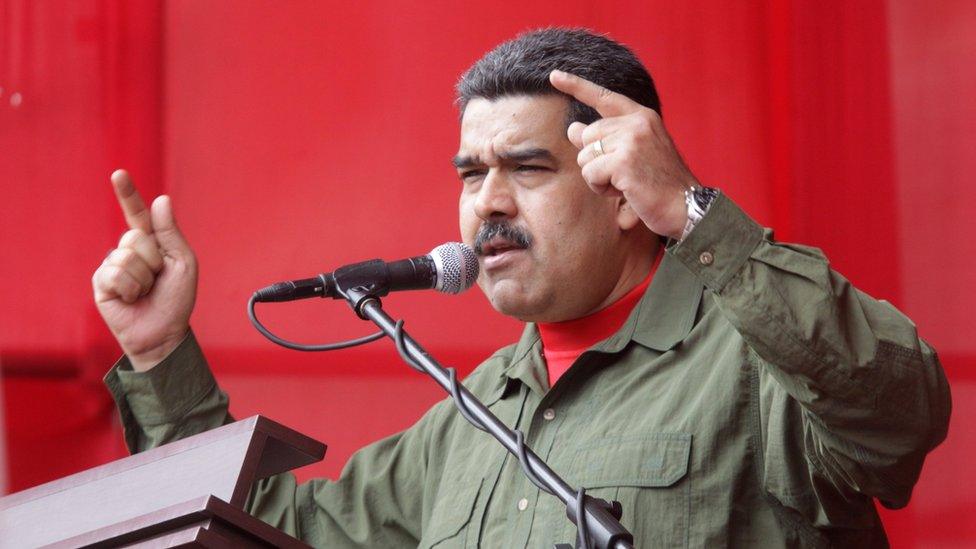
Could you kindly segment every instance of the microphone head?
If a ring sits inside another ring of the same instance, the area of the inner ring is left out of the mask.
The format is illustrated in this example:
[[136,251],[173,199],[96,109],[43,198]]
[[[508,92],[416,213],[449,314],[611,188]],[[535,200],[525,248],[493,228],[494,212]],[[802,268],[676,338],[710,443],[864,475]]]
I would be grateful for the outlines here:
[[445,293],[458,294],[468,289],[475,283],[480,269],[477,257],[472,248],[463,243],[455,242],[448,242],[435,247],[429,254],[434,261],[437,273],[437,278],[434,289]]

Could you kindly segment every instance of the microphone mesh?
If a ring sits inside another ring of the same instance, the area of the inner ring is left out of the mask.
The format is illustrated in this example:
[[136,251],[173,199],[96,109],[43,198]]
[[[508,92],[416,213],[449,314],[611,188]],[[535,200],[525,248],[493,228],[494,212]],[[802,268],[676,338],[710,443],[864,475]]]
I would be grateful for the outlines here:
[[456,242],[449,242],[436,247],[429,253],[434,261],[437,271],[437,281],[434,289],[445,293],[458,294],[470,288],[475,282],[479,273],[479,266],[476,254],[470,247],[465,244]]

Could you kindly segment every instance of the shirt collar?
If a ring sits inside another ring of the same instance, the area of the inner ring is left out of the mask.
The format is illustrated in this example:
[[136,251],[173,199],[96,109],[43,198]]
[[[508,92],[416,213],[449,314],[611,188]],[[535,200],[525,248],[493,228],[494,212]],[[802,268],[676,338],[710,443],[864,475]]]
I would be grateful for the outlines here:
[[593,348],[603,352],[619,352],[631,340],[649,348],[662,352],[669,350],[682,341],[690,332],[694,325],[704,289],[702,282],[678,260],[669,253],[666,253],[647,291],[622,328],[615,334]]
[[515,348],[511,363],[501,371],[501,376],[507,378],[507,382],[503,385],[503,393],[509,393],[508,389],[514,388],[514,384],[508,383],[512,380],[520,380],[532,390],[541,394],[546,392],[548,384],[548,373],[542,357],[543,348],[540,336],[535,323],[527,323],[520,339]]
[[[609,353],[619,352],[632,340],[646,347],[662,352],[669,350],[682,341],[690,332],[694,324],[704,289],[703,284],[678,260],[666,252],[649,287],[622,327],[616,333],[593,347],[594,351]],[[518,379],[534,390],[543,392],[546,385],[546,370],[542,358],[542,345],[536,325],[528,322],[514,350],[510,364],[502,370],[501,375],[510,379]]]

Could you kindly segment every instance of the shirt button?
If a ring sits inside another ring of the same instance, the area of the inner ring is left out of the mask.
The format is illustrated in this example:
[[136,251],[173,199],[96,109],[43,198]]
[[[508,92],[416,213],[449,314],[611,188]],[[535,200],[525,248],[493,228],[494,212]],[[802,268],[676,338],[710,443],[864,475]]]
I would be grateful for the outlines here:
[[549,408],[544,411],[543,416],[544,420],[550,421],[554,419],[556,415],[555,410],[551,408]]
[[519,511],[523,511],[527,509],[528,505],[528,500],[525,498],[523,498],[518,501],[517,506],[517,507]]
[[700,254],[699,258],[700,264],[707,266],[712,264],[714,260],[713,253],[706,251]]

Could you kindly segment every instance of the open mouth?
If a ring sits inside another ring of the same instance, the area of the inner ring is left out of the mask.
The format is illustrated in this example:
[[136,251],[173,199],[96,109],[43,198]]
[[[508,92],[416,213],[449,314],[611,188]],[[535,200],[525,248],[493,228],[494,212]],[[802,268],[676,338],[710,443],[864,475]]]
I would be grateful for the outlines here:
[[488,273],[490,273],[513,266],[522,254],[518,253],[524,251],[525,247],[506,239],[499,237],[491,239],[481,247],[480,254],[483,270]]
[[497,256],[510,251],[519,250],[524,248],[512,242],[502,238],[494,238],[481,247],[481,255],[487,257]]

